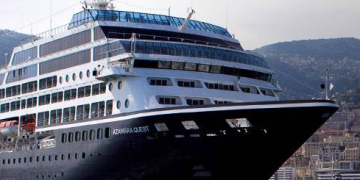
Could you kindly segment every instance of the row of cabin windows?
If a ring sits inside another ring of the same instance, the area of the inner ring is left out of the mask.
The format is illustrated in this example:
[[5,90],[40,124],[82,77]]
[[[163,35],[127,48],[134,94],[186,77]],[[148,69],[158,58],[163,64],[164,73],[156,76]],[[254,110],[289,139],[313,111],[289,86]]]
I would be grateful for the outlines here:
[[80,132],[78,131],[74,133],[74,132],[67,133],[63,133],[61,137],[61,142],[64,143],[68,143],[84,141],[83,142],[90,140],[91,141],[96,140],[100,140],[104,138],[107,139],[111,137],[111,132],[112,134],[111,128],[107,128],[103,129],[100,128],[96,130],[93,129],[89,131],[84,131]]
[[[56,155],[40,156],[36,156],[36,158],[32,157],[32,156],[28,158],[26,157],[22,158],[4,159],[2,160],[2,164],[4,165],[9,164],[7,165],[14,164],[22,164],[38,162],[42,162],[49,161],[47,162],[62,160],[66,160],[66,158],[65,154],[60,155],[62,156]],[[74,157],[74,159],[84,159],[86,158],[86,154],[84,151],[82,154],[76,153],[73,154],[75,155],[69,154],[67,155],[67,159],[70,160]],[[61,176],[64,176],[62,172]],[[101,155],[100,152],[99,155]]]
[[[209,89],[219,90],[230,91],[238,91],[235,85],[231,85],[218,83],[213,83],[205,82],[206,87]],[[148,81],[150,86],[172,86],[172,81],[168,78],[149,78]],[[179,87],[198,88],[202,88],[202,87],[199,81],[185,80],[177,80],[177,84]],[[240,90],[245,93],[260,94],[259,90],[255,87],[251,86],[244,86],[240,85]],[[261,93],[266,96],[269,96],[276,97],[275,93],[271,90],[270,89],[260,88]],[[164,104],[165,102],[163,97],[159,102],[160,104]],[[174,104],[170,102],[169,104]]]
[[[77,93],[79,98],[87,97],[91,95],[91,89],[93,90],[92,95],[104,94],[106,91],[106,84],[104,83],[99,83],[101,84],[96,84],[91,87],[91,86],[82,87],[78,89],[75,89],[67,90],[64,92],[58,92],[46,95],[40,96],[39,95],[39,99],[35,98],[37,97],[30,98],[26,100],[16,101],[10,103],[2,104],[0,108],[1,113],[20,110],[20,109],[31,108],[37,106],[37,100],[39,100],[39,101],[38,105],[41,106],[46,105],[52,103],[56,103],[64,101],[68,101],[74,99],[76,99]],[[121,86],[120,84],[119,87]]]
[[26,101],[26,99],[19,101],[17,101],[9,103],[2,104],[0,108],[2,114],[7,112],[19,110],[20,108],[22,109],[35,107],[37,104],[37,97],[32,97],[34,98],[28,98]]
[[234,104],[234,102],[226,101],[220,101],[216,100],[213,102],[217,105],[223,105],[230,104]]
[[[25,94],[37,91],[38,87],[37,81],[33,81],[31,82],[25,83],[21,85],[17,85],[4,89],[0,89],[0,99],[6,98],[5,97],[6,95],[7,99],[9,97],[17,96],[21,94]],[[39,90],[47,89],[49,88],[56,87],[57,83],[57,78],[58,77],[55,76],[46,78],[40,80],[39,86]]]
[[62,109],[53,110],[49,112],[50,111],[42,112],[38,113],[38,122],[37,126],[39,127],[44,126],[58,124],[75,121],[76,120],[83,120],[91,118],[96,118],[101,117],[108,116],[112,115],[113,111],[113,100],[108,100],[105,105],[105,101],[98,102],[90,104],[88,104],[80,105],[76,107],[69,107]]
[[206,82],[205,84],[208,89],[224,90],[227,91],[236,91],[235,87],[234,85],[230,85],[217,83],[210,83]]
[[[149,81],[149,85],[154,86],[172,86],[172,83],[170,79],[166,78],[149,78],[148,83]],[[177,80],[177,84],[179,87],[183,87],[196,88],[201,87],[200,83],[196,81],[188,80]],[[198,84],[200,85],[197,85]]]
[[228,75],[244,77],[261,80],[269,82],[271,82],[272,76],[271,74],[264,73],[257,71],[255,71],[244,69],[229,67],[216,65],[202,64],[188,62],[184,63],[184,62],[161,61],[141,59],[136,59],[134,63],[134,67],[137,68],[161,69],[177,70],[190,71],[205,73],[221,74]]
[[[181,104],[181,101],[179,97],[166,97],[160,96],[156,99],[158,99],[158,103],[162,105],[176,105]],[[200,105],[204,105],[206,101],[207,100],[201,99],[193,99],[190,98],[186,99],[187,106],[188,105],[193,106]]]
[[20,85],[13,86],[5,89],[0,89],[0,99],[2,99],[6,97],[10,97],[19,95],[22,94],[20,93],[25,94],[37,91],[37,81],[35,81],[31,82],[22,84],[21,88],[20,89]]
[[191,106],[204,105],[205,104],[205,100],[199,99],[187,99],[186,101],[187,105]]

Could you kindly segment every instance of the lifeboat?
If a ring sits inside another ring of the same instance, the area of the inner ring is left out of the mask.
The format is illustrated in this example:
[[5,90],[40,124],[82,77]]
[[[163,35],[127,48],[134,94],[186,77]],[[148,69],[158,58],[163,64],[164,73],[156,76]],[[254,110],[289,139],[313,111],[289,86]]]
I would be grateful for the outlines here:
[[18,132],[18,121],[7,121],[5,122],[0,122],[0,132],[1,136],[9,137],[13,137],[17,136]]
[[21,129],[24,130],[26,130],[28,132],[34,131],[36,126],[36,123],[34,122],[29,122],[25,124],[23,124],[21,125]]

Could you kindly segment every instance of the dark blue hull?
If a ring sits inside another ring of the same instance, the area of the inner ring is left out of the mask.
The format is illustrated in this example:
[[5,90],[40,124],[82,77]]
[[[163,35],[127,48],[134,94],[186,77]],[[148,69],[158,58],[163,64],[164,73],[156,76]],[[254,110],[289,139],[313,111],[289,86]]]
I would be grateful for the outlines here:
[[[38,179],[85,180],[119,180],[200,179],[223,179],[227,180],[240,179],[267,180],[339,107],[332,101],[298,101],[296,102],[276,102],[248,103],[224,106],[192,107],[141,112],[95,120],[72,123],[62,127],[47,127],[43,130],[53,130],[56,138],[56,148],[40,149],[8,153],[0,153],[0,180],[34,180]],[[245,118],[253,125],[247,128],[243,127],[231,128],[225,119]],[[186,130],[181,122],[190,120],[195,122],[200,129],[194,130]],[[160,132],[155,128],[154,123],[165,123],[170,131]],[[69,142],[67,136],[65,143],[63,134],[68,135],[73,132],[75,137],[74,142]],[[77,131],[82,136],[84,131],[89,132],[89,139],[75,136]],[[95,140],[91,140],[91,129],[95,132],[101,132],[101,136],[94,135]],[[111,135],[106,133],[111,129]]]

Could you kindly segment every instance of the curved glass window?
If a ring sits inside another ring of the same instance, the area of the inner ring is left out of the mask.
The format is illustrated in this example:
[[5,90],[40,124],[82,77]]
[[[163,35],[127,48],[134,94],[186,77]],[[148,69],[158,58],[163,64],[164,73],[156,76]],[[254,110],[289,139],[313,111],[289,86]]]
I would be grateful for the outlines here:
[[[264,68],[270,68],[264,59],[260,57],[246,53],[238,51],[234,51],[209,47],[196,46],[184,44],[180,44],[168,43],[160,42],[146,43],[140,41],[136,43],[136,53],[151,54],[156,54],[176,56],[185,56],[190,57],[211,59],[227,61],[239,63],[256,66]],[[123,45],[125,50],[130,53],[130,41],[120,41]]]
[[[94,20],[106,21],[129,22],[138,23],[155,24],[176,27],[181,27],[185,20],[184,18],[180,18],[168,16],[152,14],[141,13],[135,12],[130,12],[107,10],[91,10],[87,11],[83,11],[78,13],[74,15],[68,28],[72,28]],[[200,31],[209,32],[226,36],[231,37],[230,33],[224,28],[207,23],[191,20],[188,25],[188,29]]]

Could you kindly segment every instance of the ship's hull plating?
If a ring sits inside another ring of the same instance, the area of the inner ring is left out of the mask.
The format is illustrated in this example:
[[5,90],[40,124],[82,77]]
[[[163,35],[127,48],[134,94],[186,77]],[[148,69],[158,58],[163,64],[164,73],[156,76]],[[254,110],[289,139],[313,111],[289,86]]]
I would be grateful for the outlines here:
[[[56,136],[56,148],[7,153],[0,153],[0,180],[25,180],[48,179],[81,180],[102,180],[183,179],[223,179],[227,180],[238,179],[267,180],[321,125],[338,109],[337,105],[329,101],[306,101],[298,102],[250,103],[245,104],[225,106],[174,109],[150,111],[123,116],[114,117],[90,121],[85,125],[77,126],[78,122],[59,128],[54,129]],[[112,137],[99,140],[92,140],[62,143],[61,138],[63,133],[88,131],[100,129],[111,128]],[[244,118],[248,119],[252,126],[248,128],[231,128],[225,119]],[[199,130],[186,130],[181,121],[194,120],[198,126]],[[158,132],[153,123],[165,122],[169,130],[168,132]],[[18,163],[18,158],[27,158],[27,162]],[[37,156],[41,157],[39,162],[35,161]],[[30,157],[34,158],[33,162],[29,162]],[[10,158],[11,164],[6,163]],[[12,163],[15,158],[17,163]]]

